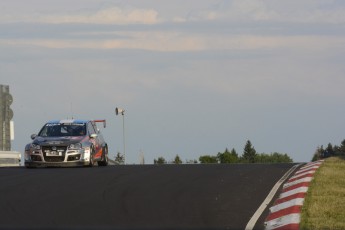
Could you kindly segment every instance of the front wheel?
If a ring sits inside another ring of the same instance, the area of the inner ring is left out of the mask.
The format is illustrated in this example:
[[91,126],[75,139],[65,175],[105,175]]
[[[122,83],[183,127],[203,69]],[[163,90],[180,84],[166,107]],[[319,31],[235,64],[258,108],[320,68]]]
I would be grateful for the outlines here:
[[108,164],[108,151],[107,147],[104,147],[103,150],[102,158],[101,161],[98,161],[98,166],[107,166]]
[[89,167],[93,167],[95,163],[94,160],[94,148],[92,147],[90,151],[90,156]]

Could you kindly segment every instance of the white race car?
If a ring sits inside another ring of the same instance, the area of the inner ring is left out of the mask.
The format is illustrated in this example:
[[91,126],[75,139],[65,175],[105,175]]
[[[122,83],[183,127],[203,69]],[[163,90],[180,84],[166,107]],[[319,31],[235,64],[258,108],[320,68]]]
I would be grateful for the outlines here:
[[105,128],[106,120],[52,120],[45,124],[38,134],[31,135],[32,142],[25,146],[25,166],[29,168],[33,167],[48,166],[56,167],[63,166],[94,166],[95,162],[97,162],[99,166],[108,166],[108,146],[96,125],[96,122],[103,122]]

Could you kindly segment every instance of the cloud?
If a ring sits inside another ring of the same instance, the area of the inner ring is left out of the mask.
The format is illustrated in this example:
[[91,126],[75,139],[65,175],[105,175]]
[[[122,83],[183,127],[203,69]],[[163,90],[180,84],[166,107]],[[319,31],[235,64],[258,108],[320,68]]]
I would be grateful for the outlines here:
[[3,14],[0,18],[3,23],[22,22],[37,23],[49,23],[56,24],[65,23],[98,24],[113,24],[117,25],[136,24],[156,24],[159,22],[158,15],[157,11],[150,9],[137,9],[129,7],[110,7],[108,8],[102,9],[95,12],[80,11],[67,13],[69,14],[63,13],[48,14],[40,13],[33,13],[26,15],[24,12],[20,15],[15,15]]
[[154,24],[158,23],[158,17],[157,19],[158,14],[155,10],[149,9],[124,9],[117,7],[113,7],[98,11],[95,13],[89,15],[85,14],[68,15],[56,16],[45,16],[44,20],[49,23],[78,23],[101,24],[116,24],[120,25],[129,24]]
[[297,1],[293,0],[287,1],[257,0],[231,0],[233,1],[224,0],[209,8],[191,12],[191,13],[184,17],[176,17],[175,21],[181,22],[188,21],[212,21],[217,20],[237,22],[245,21],[246,22],[272,22],[277,23],[281,22],[296,23],[327,23],[336,24],[345,23],[345,6],[341,3],[336,4],[335,1],[323,0],[313,0]]
[[149,4],[142,3],[135,7],[128,5],[112,5],[101,8],[98,6],[90,6],[83,9],[55,10],[50,7],[42,8],[38,10],[30,7],[26,10],[15,8],[11,8],[12,10],[6,10],[5,4],[0,10],[0,23],[20,22],[41,23],[52,23],[56,24],[65,23],[75,23],[124,25],[131,24],[139,24],[150,25],[168,22],[179,23],[211,21],[242,22],[266,22],[279,23],[283,22],[292,23],[325,23],[338,24],[345,23],[345,4],[339,1],[329,0],[306,0],[302,1],[298,0],[281,1],[271,0],[223,0],[215,2],[208,2],[201,4],[197,1],[186,3],[186,8],[172,7],[173,4],[168,8],[159,3]]
[[115,33],[121,38],[107,39],[59,39],[0,39],[0,46],[25,47],[33,46],[40,47],[58,49],[74,48],[79,49],[129,49],[146,50],[164,52],[202,51],[211,50],[267,50],[284,49],[319,50],[321,51],[329,49],[342,47],[344,44],[344,36],[330,36],[298,35],[291,36],[273,35],[228,35],[210,34],[202,36],[198,34],[177,32],[175,31],[148,31],[146,32],[119,32]]

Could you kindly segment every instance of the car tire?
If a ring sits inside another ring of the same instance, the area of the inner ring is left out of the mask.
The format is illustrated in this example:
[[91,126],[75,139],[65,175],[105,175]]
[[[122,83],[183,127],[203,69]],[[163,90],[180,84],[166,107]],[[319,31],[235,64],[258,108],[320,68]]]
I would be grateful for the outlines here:
[[107,166],[108,164],[108,149],[109,148],[105,147],[104,146],[103,151],[102,157],[101,161],[98,161],[98,166]]
[[95,152],[93,147],[91,147],[90,154],[90,156],[89,167],[93,167],[95,165],[94,156],[94,152]]
[[37,167],[29,165],[25,165],[26,168],[31,169],[35,169]]

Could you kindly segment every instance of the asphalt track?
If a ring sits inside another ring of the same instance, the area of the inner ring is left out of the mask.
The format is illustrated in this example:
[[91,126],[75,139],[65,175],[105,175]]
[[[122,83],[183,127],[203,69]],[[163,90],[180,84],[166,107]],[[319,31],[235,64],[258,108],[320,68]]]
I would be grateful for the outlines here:
[[[291,168],[294,164],[237,164],[233,165],[223,164],[207,165],[198,164],[194,165],[145,165],[96,167],[92,168],[51,168],[27,169],[22,167],[14,168],[0,168],[0,228],[41,229],[156,229],[244,229],[247,223],[266,197],[276,182]],[[260,218],[255,229],[262,229],[264,218]]]

